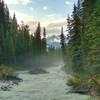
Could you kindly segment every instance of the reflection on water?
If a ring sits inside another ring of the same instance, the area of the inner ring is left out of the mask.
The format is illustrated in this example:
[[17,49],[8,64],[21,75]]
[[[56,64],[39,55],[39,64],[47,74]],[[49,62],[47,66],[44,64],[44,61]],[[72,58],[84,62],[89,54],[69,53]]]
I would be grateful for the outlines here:
[[88,97],[84,95],[74,94],[70,94],[66,92],[70,89],[68,88],[70,87],[66,86],[65,81],[65,75],[63,71],[62,71],[60,67],[53,67],[48,69],[49,73],[45,74],[35,75],[30,75],[26,72],[23,73],[19,75],[22,79],[23,77],[23,82],[19,84],[20,85],[14,87],[11,91],[5,91],[7,92],[0,91],[0,100],[87,100]]

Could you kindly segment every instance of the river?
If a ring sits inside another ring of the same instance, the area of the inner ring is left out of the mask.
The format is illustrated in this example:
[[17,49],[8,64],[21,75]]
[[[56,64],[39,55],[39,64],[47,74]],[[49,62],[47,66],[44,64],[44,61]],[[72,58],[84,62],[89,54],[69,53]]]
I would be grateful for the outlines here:
[[45,74],[31,75],[26,72],[20,73],[19,76],[20,77],[23,79],[23,83],[22,81],[18,86],[14,86],[11,90],[12,91],[0,91],[0,100],[88,100],[88,96],[82,95],[77,94],[67,93],[70,88],[67,86],[66,85],[66,77],[69,75],[67,75],[62,71],[60,66],[58,67],[52,67],[47,69],[47,71],[50,73]]

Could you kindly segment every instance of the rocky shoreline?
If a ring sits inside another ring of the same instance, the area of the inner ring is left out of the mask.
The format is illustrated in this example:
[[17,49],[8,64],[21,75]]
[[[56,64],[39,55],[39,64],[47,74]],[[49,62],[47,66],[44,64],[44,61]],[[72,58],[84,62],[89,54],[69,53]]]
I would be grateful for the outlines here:
[[69,92],[74,93],[84,94],[86,94],[84,95],[89,94],[91,87],[87,87],[89,86],[82,84],[76,87],[72,88],[71,89]]
[[23,81],[22,79],[15,76],[8,76],[5,78],[0,78],[0,91],[10,91],[11,89],[12,88],[14,87],[12,86],[19,85],[19,83]]

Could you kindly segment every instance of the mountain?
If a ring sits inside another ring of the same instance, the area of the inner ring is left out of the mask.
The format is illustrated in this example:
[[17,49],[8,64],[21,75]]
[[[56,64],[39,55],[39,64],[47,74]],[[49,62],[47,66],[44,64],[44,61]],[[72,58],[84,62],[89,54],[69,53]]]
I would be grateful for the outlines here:
[[[61,47],[60,40],[60,35],[54,35],[47,37],[47,47],[49,47],[60,48]],[[65,43],[68,43],[68,39],[66,35],[65,38]]]

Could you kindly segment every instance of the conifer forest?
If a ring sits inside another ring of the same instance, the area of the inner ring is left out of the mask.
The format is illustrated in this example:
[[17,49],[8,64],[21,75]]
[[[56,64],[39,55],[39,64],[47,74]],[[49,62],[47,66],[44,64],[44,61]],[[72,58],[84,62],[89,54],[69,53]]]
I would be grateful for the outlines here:
[[0,100],[100,100],[100,0],[54,0],[56,1],[50,0],[0,0]]

